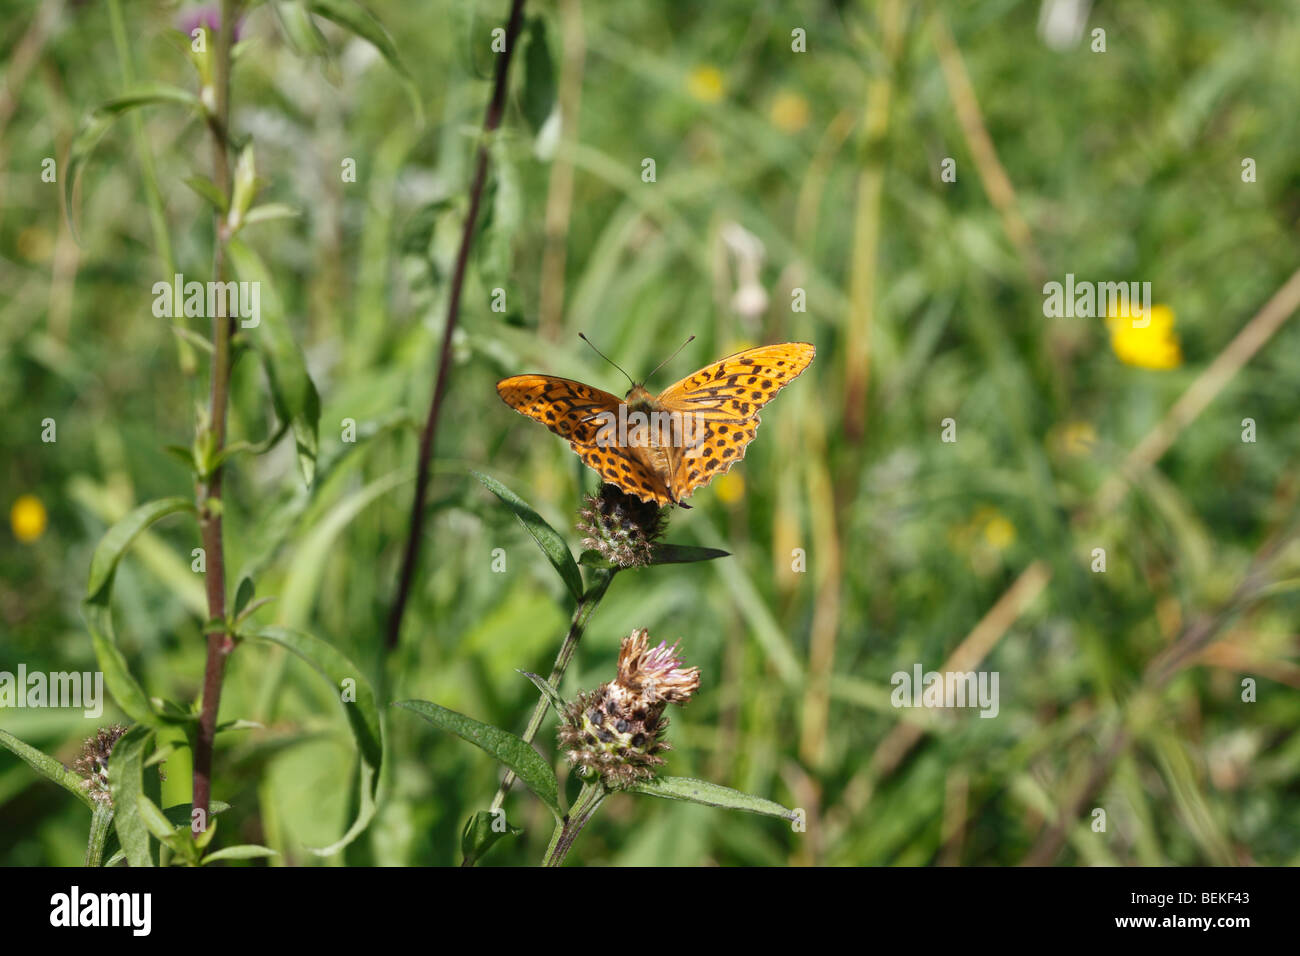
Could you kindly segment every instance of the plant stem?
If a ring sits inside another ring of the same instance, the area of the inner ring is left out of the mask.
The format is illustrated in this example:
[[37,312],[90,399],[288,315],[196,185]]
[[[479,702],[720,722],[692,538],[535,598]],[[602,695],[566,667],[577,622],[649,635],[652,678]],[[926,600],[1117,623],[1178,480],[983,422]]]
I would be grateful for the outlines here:
[[560,866],[582,829],[595,813],[609,791],[598,777],[594,782],[585,783],[572,809],[562,822],[557,824],[542,863],[543,867],[556,867]]
[[432,452],[435,445],[437,429],[450,371],[453,334],[456,326],[470,248],[474,234],[487,173],[489,136],[499,127],[506,100],[508,70],[521,29],[524,0],[513,0],[506,30],[505,50],[500,54],[496,66],[493,95],[489,103],[483,125],[483,137],[478,148],[476,167],[470,193],[470,199],[452,279],[437,375],[428,415],[420,440],[413,507],[397,591],[387,625],[387,646],[390,650],[396,647],[421,545]]
[[[618,568],[600,568],[593,571],[591,582],[575,610],[569,627],[548,679],[551,685],[557,687],[572,659],[589,620],[605,594]],[[540,695],[522,739],[530,744],[535,738],[550,703],[545,695]],[[514,771],[508,771],[501,784],[491,806],[492,812],[500,809],[516,778]],[[466,857],[461,866],[473,866],[472,862]]]
[[102,865],[103,850],[110,830],[114,812],[112,804],[96,804],[93,813],[84,862],[85,867],[98,867]]
[[[571,661],[588,621],[603,597],[617,569],[597,569],[590,586],[575,610],[570,626],[547,681],[556,688]],[[531,743],[539,729],[550,701],[543,694],[539,699],[523,737],[524,741]],[[516,778],[512,771],[507,773],[492,805],[492,810],[499,809]]]
[[[196,737],[193,773],[193,807],[203,811],[198,822],[206,830],[211,791],[212,754],[222,686],[227,659],[235,644],[231,635],[223,628],[209,631],[199,726]],[[197,483],[196,498],[202,543],[205,556],[205,582],[209,620],[222,621],[226,618],[224,554],[221,509],[223,467],[219,466]],[[215,110],[208,120],[213,143],[213,178],[218,191],[228,196],[231,188],[227,137],[232,36],[235,14],[235,0],[222,0],[214,73]],[[231,317],[212,316],[213,354],[208,422],[214,454],[220,454],[225,442],[230,371]],[[224,281],[225,224],[223,215],[218,210],[214,214],[214,281]]]

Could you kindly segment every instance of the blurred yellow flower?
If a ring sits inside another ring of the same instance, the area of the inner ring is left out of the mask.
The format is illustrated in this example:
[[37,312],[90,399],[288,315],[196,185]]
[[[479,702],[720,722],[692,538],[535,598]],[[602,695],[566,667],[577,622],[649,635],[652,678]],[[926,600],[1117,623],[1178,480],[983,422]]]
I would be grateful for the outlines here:
[[781,92],[773,100],[769,113],[770,120],[777,129],[785,133],[796,133],[807,124],[809,117],[809,103],[801,96],[795,93]]
[[1060,447],[1067,455],[1078,456],[1090,453],[1097,442],[1097,434],[1092,424],[1085,421],[1072,421],[1061,424],[1057,431],[1057,438]]
[[1128,316],[1120,317],[1113,305],[1107,318],[1112,350],[1122,362],[1136,367],[1163,370],[1177,367],[1183,362],[1179,341],[1174,331],[1174,313],[1167,305],[1156,305],[1151,308],[1149,320],[1145,325],[1141,325],[1141,317]]
[[48,519],[47,512],[39,498],[26,494],[19,497],[12,506],[10,516],[11,527],[16,538],[25,543],[31,543],[40,538],[46,528]]
[[1004,550],[1012,544],[1016,537],[1016,532],[1013,524],[1003,515],[995,509],[989,508],[983,508],[976,514],[974,522],[983,524],[983,536],[986,543],[991,547],[999,551]]
[[733,470],[719,478],[716,486],[718,499],[723,503],[729,505],[737,503],[744,497],[745,485],[743,477]]
[[709,103],[715,103],[721,100],[724,94],[724,77],[720,70],[712,66],[699,66],[692,70],[687,78],[687,89],[691,96],[702,102]]

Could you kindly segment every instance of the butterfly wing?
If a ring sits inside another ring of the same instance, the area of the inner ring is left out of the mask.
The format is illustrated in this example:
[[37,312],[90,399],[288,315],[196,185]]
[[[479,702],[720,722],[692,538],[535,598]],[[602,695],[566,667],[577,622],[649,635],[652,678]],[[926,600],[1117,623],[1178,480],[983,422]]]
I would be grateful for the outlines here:
[[622,447],[609,440],[600,440],[600,431],[604,424],[603,413],[618,416],[622,400],[611,394],[576,381],[539,374],[526,374],[505,379],[497,383],[498,394],[509,405],[569,441],[573,451],[604,480],[641,499],[663,505],[672,501],[665,480],[635,455],[632,449]]
[[675,499],[685,498],[743,458],[747,446],[754,438],[760,421],[759,410],[809,366],[815,354],[815,348],[809,343],[783,343],[744,350],[713,363],[667,388],[657,398],[657,404],[666,411],[692,415],[698,429],[689,448],[674,460],[668,485]]
[[602,422],[596,417],[603,413],[617,413],[621,400],[614,395],[572,380],[539,374],[525,374],[504,379],[497,383],[498,394],[509,405],[572,443],[583,445],[594,444]]

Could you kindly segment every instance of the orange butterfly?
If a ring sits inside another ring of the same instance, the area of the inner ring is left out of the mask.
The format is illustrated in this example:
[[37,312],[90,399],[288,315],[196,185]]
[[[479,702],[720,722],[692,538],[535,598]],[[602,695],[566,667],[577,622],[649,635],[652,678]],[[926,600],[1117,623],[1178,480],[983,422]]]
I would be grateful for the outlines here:
[[741,460],[760,423],[759,410],[810,365],[816,348],[808,343],[784,343],[747,349],[713,363],[653,396],[640,384],[634,383],[623,399],[575,381],[541,374],[525,374],[504,379],[497,383],[498,394],[508,404],[567,440],[583,462],[624,492],[661,506],[681,501]]

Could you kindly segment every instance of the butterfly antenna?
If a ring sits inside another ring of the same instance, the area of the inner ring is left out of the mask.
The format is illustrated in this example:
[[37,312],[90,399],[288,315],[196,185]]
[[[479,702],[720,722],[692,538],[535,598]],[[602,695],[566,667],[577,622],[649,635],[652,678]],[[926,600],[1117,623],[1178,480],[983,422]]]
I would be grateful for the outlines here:
[[647,381],[661,368],[673,359],[688,345],[695,339],[696,335],[691,335],[675,352],[662,362],[646,377]]
[[637,383],[632,380],[631,376],[611,359],[594,346],[584,333],[579,332],[579,337],[591,347],[594,351],[628,378],[629,383],[636,387]]

